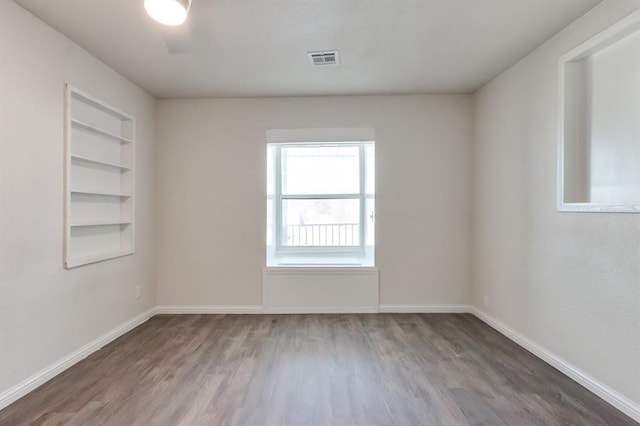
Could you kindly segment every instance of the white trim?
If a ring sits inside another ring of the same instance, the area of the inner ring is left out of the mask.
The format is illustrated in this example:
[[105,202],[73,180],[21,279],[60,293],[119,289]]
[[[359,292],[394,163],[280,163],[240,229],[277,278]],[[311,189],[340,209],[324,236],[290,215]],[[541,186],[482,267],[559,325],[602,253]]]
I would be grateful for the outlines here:
[[573,380],[607,402],[620,411],[637,421],[640,422],[640,406],[565,360],[486,313],[474,307],[471,307],[471,313],[503,335],[566,375]]
[[610,46],[640,29],[640,9],[630,13],[626,16],[603,30],[563,55],[560,59],[561,62],[566,62],[584,59]]
[[471,305],[461,304],[426,304],[422,305],[414,304],[379,304],[379,313],[470,313],[472,309]]
[[263,274],[274,275],[288,275],[286,274],[299,275],[305,274],[314,275],[373,275],[379,273],[378,269],[374,267],[343,266],[337,266],[333,265],[329,266],[299,266],[276,267],[267,267],[263,269]]
[[276,307],[272,308],[264,308],[264,314],[354,314],[369,313],[373,314],[378,313],[378,309],[365,307],[339,307],[335,308],[327,307],[309,307],[301,308],[293,307],[295,308],[283,307]]
[[115,328],[65,357],[47,367],[0,394],[0,410],[4,408],[32,391],[82,360],[86,358],[106,345],[145,322],[156,314],[156,308],[152,308],[121,325]]
[[375,140],[375,132],[373,128],[301,128],[295,129],[292,128],[288,129],[268,129],[266,132],[266,143],[289,143],[328,142],[343,142],[347,141],[354,142],[369,142]]
[[156,307],[156,314],[260,314],[265,312],[261,305],[240,305],[236,306],[232,305],[162,305]]
[[595,203],[565,203],[559,200],[558,209],[559,212],[580,212],[603,213],[640,213],[640,204],[620,205],[611,205]]
[[317,308],[297,307],[291,308],[283,307],[265,308],[259,305],[235,306],[212,305],[208,306],[203,305],[199,306],[179,306],[166,305],[156,307],[156,314],[321,314],[342,313],[346,314],[353,313],[376,313],[379,311],[374,308],[352,307],[339,307]]

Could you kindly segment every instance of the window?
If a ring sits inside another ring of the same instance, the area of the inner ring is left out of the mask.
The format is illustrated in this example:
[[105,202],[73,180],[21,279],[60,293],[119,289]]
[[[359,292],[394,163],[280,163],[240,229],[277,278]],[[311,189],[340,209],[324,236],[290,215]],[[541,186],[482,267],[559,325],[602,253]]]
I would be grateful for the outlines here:
[[374,226],[374,144],[370,142],[333,142],[329,143],[268,143],[267,266],[308,265],[352,265],[373,266]]

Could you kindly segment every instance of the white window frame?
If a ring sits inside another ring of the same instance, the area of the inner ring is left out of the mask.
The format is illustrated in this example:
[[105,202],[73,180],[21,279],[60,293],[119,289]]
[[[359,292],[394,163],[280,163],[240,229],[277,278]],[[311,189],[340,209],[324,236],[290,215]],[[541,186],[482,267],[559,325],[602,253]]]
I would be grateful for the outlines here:
[[[367,223],[366,212],[366,201],[367,197],[365,183],[365,179],[367,175],[365,156],[365,145],[373,142],[361,142],[322,142],[310,143],[306,142],[290,143],[273,143],[269,144],[274,150],[274,192],[273,197],[275,213],[273,235],[275,242],[275,253],[276,257],[289,256],[330,256],[334,255],[360,257],[365,256],[366,232]],[[357,147],[359,155],[359,193],[347,194],[304,194],[288,195],[282,193],[282,178],[283,174],[281,149],[288,146],[307,147]],[[326,200],[341,199],[359,200],[359,246],[289,246],[283,244],[283,239],[286,233],[284,225],[282,208],[285,200],[312,200],[316,199]]]

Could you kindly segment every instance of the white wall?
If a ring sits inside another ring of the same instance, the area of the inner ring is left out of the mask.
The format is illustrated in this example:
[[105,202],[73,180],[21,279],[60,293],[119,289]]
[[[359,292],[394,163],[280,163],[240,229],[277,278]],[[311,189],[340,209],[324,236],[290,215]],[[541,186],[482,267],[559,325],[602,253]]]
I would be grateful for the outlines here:
[[454,304],[469,303],[470,235],[471,100],[469,96],[355,97],[192,100],[162,100],[158,102],[158,305],[220,305],[253,306],[262,304],[262,269],[265,265],[266,188],[266,130],[275,128],[375,127],[376,143],[376,214],[376,256],[380,274],[380,304]]
[[[639,0],[608,0],[601,4],[484,87],[475,95],[474,132],[474,304],[496,319],[564,359],[635,403],[640,405],[640,215],[610,214],[560,213],[556,211],[556,158],[558,117],[557,100],[557,61],[560,56],[640,6]],[[489,306],[484,308],[484,295],[489,297]]]
[[[1,0],[0,5],[0,394],[39,371],[75,351],[106,332],[155,306],[155,194],[154,136],[155,130],[155,100],[80,48],[11,1]],[[135,255],[69,270],[63,270],[63,122],[64,85],[66,81],[138,117],[136,215],[137,251]],[[135,300],[134,285],[142,285],[142,297]]]

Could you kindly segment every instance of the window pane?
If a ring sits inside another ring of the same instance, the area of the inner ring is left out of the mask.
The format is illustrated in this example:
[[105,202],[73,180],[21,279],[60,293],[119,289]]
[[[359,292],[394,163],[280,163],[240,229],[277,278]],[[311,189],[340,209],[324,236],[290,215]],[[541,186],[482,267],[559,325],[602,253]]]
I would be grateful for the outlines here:
[[282,193],[288,195],[313,194],[356,194],[360,192],[359,151],[359,147],[347,146],[316,146],[298,147],[289,146],[281,148],[282,185]]
[[355,247],[360,246],[360,203],[358,199],[321,199],[317,200],[283,200],[283,220],[282,245],[290,247],[303,247],[307,246],[324,247]]

